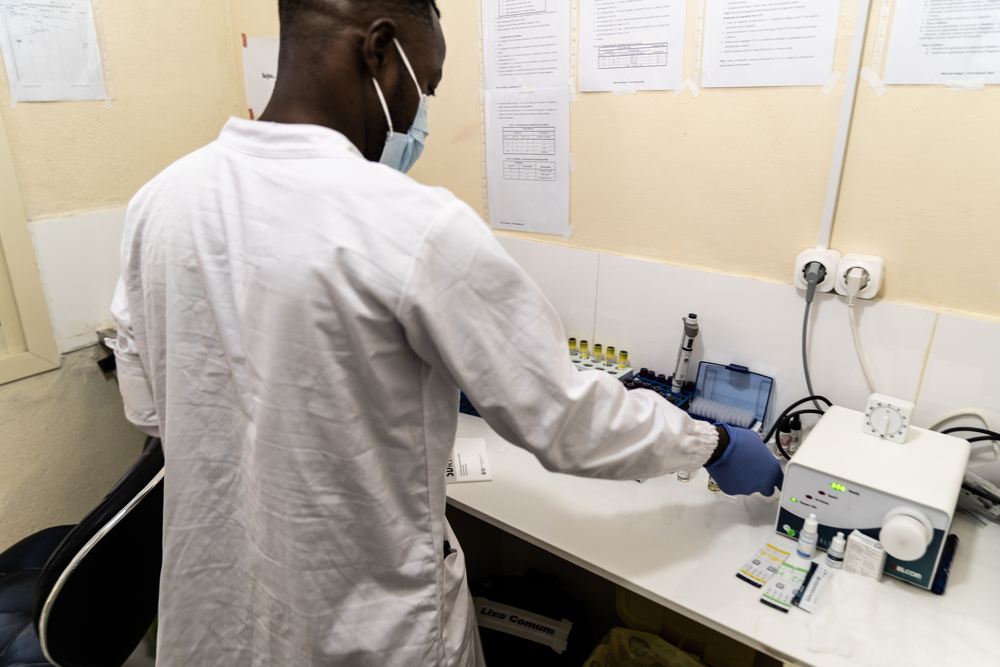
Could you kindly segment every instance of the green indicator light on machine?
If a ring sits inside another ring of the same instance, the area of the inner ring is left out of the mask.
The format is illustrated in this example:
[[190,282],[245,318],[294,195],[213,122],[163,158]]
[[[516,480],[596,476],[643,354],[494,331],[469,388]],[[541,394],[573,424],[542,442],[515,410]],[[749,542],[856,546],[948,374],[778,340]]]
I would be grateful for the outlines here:
[[831,483],[831,488],[832,488],[838,491],[845,492],[846,492],[846,488],[844,485],[836,483]]
[[793,498],[795,497],[791,498],[792,503],[793,502],[797,502],[797,498]]

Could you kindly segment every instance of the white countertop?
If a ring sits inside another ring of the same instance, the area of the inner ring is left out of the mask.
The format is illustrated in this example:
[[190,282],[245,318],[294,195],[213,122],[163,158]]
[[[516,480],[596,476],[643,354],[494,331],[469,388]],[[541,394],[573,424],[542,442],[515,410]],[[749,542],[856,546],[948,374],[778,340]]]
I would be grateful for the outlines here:
[[[461,414],[457,437],[485,437],[493,473],[492,482],[448,485],[450,504],[601,576],[779,659],[805,666],[840,667],[857,664],[837,655],[807,651],[809,614],[794,607],[787,615],[759,603],[761,590],[736,578],[735,574],[766,541],[782,540],[792,547],[794,542],[776,534],[773,526],[777,510],[777,497],[765,500],[755,497],[731,497],[707,490],[707,473],[703,468],[684,484],[671,475],[638,483],[578,478],[546,471],[531,454],[503,440],[481,419]],[[958,514],[951,529],[960,539],[945,596],[937,596],[887,576],[882,585],[933,600],[943,608],[975,617],[996,627],[1000,638],[1000,527],[991,523],[987,528],[966,515]],[[914,637],[914,641],[931,641],[935,639]]]

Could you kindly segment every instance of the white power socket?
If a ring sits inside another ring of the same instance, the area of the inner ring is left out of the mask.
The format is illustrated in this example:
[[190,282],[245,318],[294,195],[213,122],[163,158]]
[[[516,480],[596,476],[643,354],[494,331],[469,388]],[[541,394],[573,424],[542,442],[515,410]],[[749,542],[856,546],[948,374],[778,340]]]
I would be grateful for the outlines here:
[[804,290],[808,287],[803,276],[803,272],[806,265],[814,261],[820,262],[826,270],[826,275],[823,281],[817,285],[817,292],[828,292],[834,289],[837,267],[842,255],[836,250],[816,248],[805,250],[798,255],[793,278],[795,287]]
[[835,274],[835,290],[839,295],[847,296],[846,274],[853,268],[860,267],[866,271],[869,279],[867,284],[858,293],[857,298],[866,299],[874,298],[878,293],[881,287],[885,271],[885,260],[878,256],[849,253],[839,261]]

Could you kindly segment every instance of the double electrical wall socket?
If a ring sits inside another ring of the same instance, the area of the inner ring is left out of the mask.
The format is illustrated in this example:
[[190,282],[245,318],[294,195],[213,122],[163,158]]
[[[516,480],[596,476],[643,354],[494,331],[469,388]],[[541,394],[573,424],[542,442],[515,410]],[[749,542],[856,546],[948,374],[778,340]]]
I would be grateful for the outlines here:
[[881,287],[885,271],[885,260],[878,256],[849,253],[839,261],[836,271],[835,290],[839,294],[847,297],[847,286],[846,282],[847,274],[852,268],[859,267],[865,270],[868,275],[868,282],[859,292],[856,298],[871,299],[877,295]]
[[804,250],[797,258],[793,279],[795,287],[804,290],[808,288],[803,273],[806,265],[814,261],[818,261],[824,266],[826,273],[824,280],[817,285],[817,292],[828,292],[833,289],[836,278],[837,266],[841,259],[841,255],[837,250],[818,248]]

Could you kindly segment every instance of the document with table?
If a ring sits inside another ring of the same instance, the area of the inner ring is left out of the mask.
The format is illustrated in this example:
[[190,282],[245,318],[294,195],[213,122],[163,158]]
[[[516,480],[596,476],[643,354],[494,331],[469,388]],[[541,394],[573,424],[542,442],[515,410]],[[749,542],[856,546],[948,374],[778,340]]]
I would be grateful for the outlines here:
[[569,226],[569,2],[553,0],[494,0],[483,4],[483,35],[485,94],[486,167],[489,222],[495,228],[564,235]]
[[619,0],[582,0],[580,19],[580,88],[582,92],[611,91],[621,88],[637,90],[673,90],[681,85],[685,34],[686,0],[634,0],[624,3]]
[[789,0],[782,2],[767,0],[711,0],[706,9],[706,29],[704,65],[702,87],[741,87],[823,85],[831,74],[841,0]]
[[13,102],[27,102],[107,99],[101,50],[90,0],[37,0],[31,3],[20,0],[0,0],[0,46]]
[[569,167],[568,163],[569,119],[568,87],[538,89],[531,92],[497,90],[486,92],[487,171],[491,226],[495,228],[558,234],[564,234],[569,224]]

